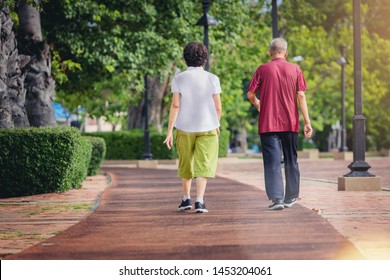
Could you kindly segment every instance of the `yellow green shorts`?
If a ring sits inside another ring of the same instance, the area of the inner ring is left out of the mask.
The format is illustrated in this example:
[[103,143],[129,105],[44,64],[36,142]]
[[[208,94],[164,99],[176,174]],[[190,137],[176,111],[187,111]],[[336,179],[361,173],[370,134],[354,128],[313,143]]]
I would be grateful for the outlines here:
[[199,177],[205,177],[214,178],[216,173],[218,157],[219,143],[219,138],[216,130],[204,132],[186,132],[176,129],[175,142],[176,140],[176,147],[178,154],[179,160],[178,177],[188,179]]

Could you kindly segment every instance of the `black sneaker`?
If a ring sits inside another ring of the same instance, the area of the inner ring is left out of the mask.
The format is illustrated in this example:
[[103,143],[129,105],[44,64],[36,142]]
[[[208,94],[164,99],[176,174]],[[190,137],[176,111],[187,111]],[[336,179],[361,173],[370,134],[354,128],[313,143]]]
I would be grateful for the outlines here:
[[204,213],[208,212],[208,208],[207,210],[205,203],[195,202],[195,212],[200,213]]
[[289,208],[293,206],[297,201],[299,199],[295,198],[293,198],[289,199],[284,200],[283,204],[285,206],[283,207]]
[[275,199],[271,201],[273,202],[272,204],[268,206],[268,209],[273,210],[282,210],[284,209],[284,205],[282,201],[283,200]]
[[188,199],[184,201],[183,199],[177,210],[180,211],[192,209],[191,200],[189,199]]

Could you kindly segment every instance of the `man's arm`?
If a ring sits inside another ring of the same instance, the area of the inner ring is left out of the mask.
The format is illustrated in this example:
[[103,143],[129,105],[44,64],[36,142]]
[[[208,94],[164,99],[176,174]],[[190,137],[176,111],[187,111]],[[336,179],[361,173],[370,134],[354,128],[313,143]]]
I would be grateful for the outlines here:
[[180,108],[180,93],[179,93],[174,92],[173,95],[172,102],[170,108],[169,119],[167,132],[165,141],[162,143],[166,144],[167,148],[170,149],[173,147],[173,137],[172,132],[173,134],[173,128],[177,118]]
[[257,98],[255,93],[251,91],[248,91],[247,96],[250,102],[255,106],[258,111],[259,113],[260,111],[260,100]]
[[310,123],[310,119],[306,100],[306,96],[304,91],[298,91],[297,94],[297,98],[299,103],[300,109],[304,119],[304,133],[305,139],[309,139],[312,135],[313,130]]

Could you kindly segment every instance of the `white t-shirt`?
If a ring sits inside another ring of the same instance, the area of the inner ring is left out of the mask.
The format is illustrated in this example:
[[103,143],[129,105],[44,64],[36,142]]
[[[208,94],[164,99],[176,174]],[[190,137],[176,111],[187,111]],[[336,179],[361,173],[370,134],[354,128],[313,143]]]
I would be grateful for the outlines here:
[[188,132],[203,132],[212,130],[217,128],[220,126],[217,113],[215,107],[213,97],[214,94],[220,94],[221,90],[219,78],[215,75],[203,69],[203,67],[189,67],[186,71],[176,74],[173,79],[171,89],[172,93],[181,93],[181,105],[175,126],[178,129]]

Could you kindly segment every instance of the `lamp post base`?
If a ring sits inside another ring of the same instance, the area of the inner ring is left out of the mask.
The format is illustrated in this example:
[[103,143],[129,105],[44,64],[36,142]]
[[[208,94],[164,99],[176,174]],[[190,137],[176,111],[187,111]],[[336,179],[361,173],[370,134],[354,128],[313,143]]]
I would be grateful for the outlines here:
[[143,160],[152,160],[152,154],[150,153],[144,153],[142,157]]
[[143,168],[156,169],[158,166],[158,161],[156,160],[139,160],[137,163],[137,168]]
[[353,159],[353,152],[342,152],[338,151],[340,152],[335,152],[334,155],[334,159],[337,160],[352,161]]
[[344,146],[345,147],[341,147],[339,148],[339,152],[348,152],[349,151],[348,147]]
[[381,177],[339,177],[338,180],[338,191],[381,191]]
[[343,176],[346,177],[374,177],[376,176],[368,172],[368,169],[372,167],[366,162],[364,161],[354,161],[348,166],[350,169],[352,171],[347,174]]

